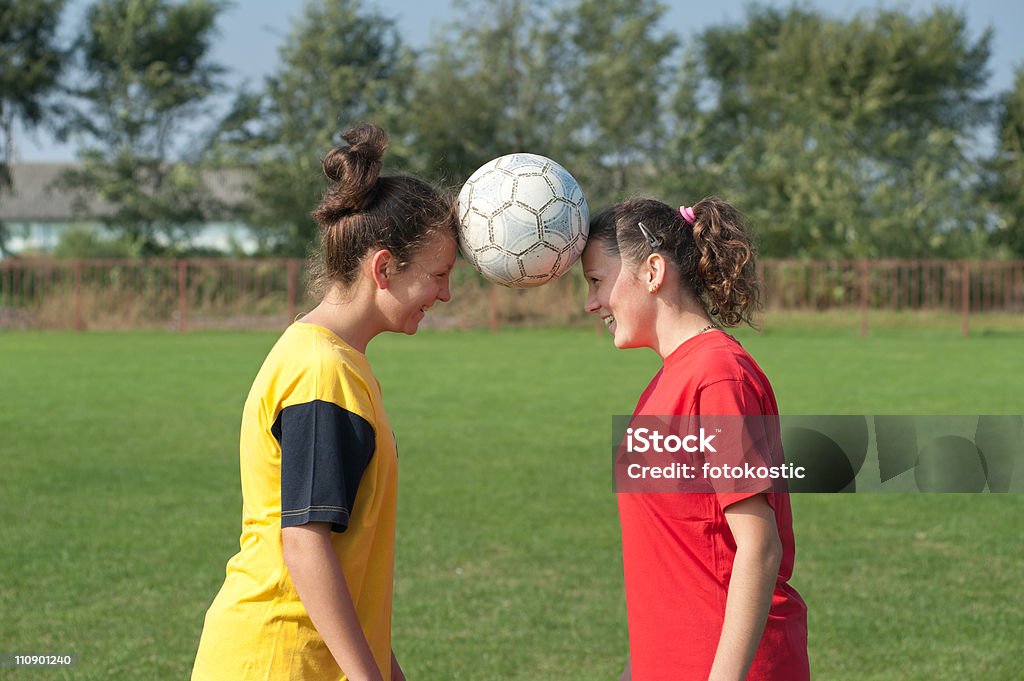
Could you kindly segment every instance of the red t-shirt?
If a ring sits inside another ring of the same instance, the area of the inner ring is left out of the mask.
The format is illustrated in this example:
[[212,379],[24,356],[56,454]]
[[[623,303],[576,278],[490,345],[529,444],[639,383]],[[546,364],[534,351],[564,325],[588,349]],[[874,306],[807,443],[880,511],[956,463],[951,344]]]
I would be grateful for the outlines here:
[[[618,494],[622,539],[633,681],[705,681],[710,671],[721,632],[736,545],[722,509],[753,493],[721,494],[691,493]],[[728,415],[779,414],[769,381],[754,361],[736,340],[721,331],[710,331],[687,340],[668,357],[639,400],[634,415]],[[803,681],[808,679],[806,604],[789,584],[795,556],[791,509],[788,494],[765,494],[774,511],[783,552],[767,623],[748,677],[749,681]]]

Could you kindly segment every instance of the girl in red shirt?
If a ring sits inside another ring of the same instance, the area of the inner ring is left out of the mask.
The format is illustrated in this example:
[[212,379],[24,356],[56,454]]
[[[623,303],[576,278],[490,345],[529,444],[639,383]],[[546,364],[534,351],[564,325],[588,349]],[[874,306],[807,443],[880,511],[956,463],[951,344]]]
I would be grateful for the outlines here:
[[[639,681],[804,681],[808,679],[806,604],[789,584],[795,555],[789,497],[784,493],[748,492],[744,493],[631,493],[618,495],[631,654],[621,678]],[[653,199],[635,199],[613,206],[593,219],[582,262],[589,289],[585,308],[605,321],[618,348],[650,347],[662,357],[664,363],[638,401],[634,416],[778,415],[777,405],[768,379],[739,342],[719,329],[750,321],[758,302],[754,249],[740,212],[717,197],[708,197],[691,207],[674,208]]]

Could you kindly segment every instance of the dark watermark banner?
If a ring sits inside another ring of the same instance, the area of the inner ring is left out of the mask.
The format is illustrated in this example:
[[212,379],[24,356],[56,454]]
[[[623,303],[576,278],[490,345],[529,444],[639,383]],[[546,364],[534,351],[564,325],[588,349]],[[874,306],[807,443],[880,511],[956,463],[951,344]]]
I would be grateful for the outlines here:
[[632,493],[873,492],[1007,493],[1024,491],[1024,415],[943,416],[849,416],[845,415],[771,416],[702,415],[696,416],[613,416],[612,454],[613,488],[616,493]]

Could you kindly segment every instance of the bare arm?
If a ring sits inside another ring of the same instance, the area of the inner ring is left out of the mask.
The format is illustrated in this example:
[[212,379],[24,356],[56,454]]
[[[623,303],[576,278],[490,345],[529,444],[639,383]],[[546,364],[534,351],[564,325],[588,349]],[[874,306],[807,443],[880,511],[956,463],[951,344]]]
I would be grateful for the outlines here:
[[330,529],[328,523],[310,523],[302,526],[282,528],[284,559],[297,592],[313,623],[345,675],[353,681],[383,681],[382,675],[373,656],[359,620],[340,564],[331,544]]
[[406,678],[394,652],[392,648],[391,657],[391,681],[406,681]]
[[766,623],[782,554],[782,550],[773,510],[763,495],[757,495],[728,506],[723,512],[736,541],[737,549],[727,596],[723,627],[708,681],[743,681],[746,677],[755,655]]

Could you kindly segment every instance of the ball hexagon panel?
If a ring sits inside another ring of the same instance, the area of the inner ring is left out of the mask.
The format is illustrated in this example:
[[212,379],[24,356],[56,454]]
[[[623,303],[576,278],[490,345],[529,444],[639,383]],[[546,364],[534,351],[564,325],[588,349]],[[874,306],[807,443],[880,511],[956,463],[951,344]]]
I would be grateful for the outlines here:
[[522,280],[524,276],[518,257],[512,256],[496,247],[488,247],[476,253],[476,262],[482,274],[490,281],[506,286],[510,286]]
[[550,160],[545,157],[538,155],[526,153],[514,153],[493,160],[484,166],[485,167],[493,163],[495,167],[511,172],[518,175],[528,172],[542,171]]
[[474,207],[469,210],[466,217],[461,222],[467,227],[459,231],[460,244],[464,244],[471,250],[476,250],[494,243],[491,236],[490,217],[477,211]]
[[[571,242],[576,233],[578,216],[574,218],[574,214],[579,212],[577,208],[563,199],[559,199],[548,204],[541,213],[540,217],[543,228],[543,241],[563,251]],[[569,230],[563,229],[566,224],[571,225]]]
[[579,186],[571,175],[563,168],[556,164],[552,164],[549,173],[550,180],[554,184],[556,193],[560,196],[568,197],[575,190],[579,190]]
[[491,223],[491,242],[512,254],[520,255],[541,239],[541,228],[538,216],[533,212],[517,203],[508,207],[492,218]]
[[513,197],[513,203],[535,213],[539,213],[544,207],[555,199],[557,194],[548,176],[532,172],[531,173],[519,175],[516,180]]
[[528,279],[540,280],[537,284],[543,283],[552,276],[559,262],[560,250],[542,242],[535,244],[520,256],[520,261]]
[[469,198],[470,204],[479,212],[491,218],[512,203],[512,195],[517,178],[501,170],[489,170],[472,183],[472,192]]

